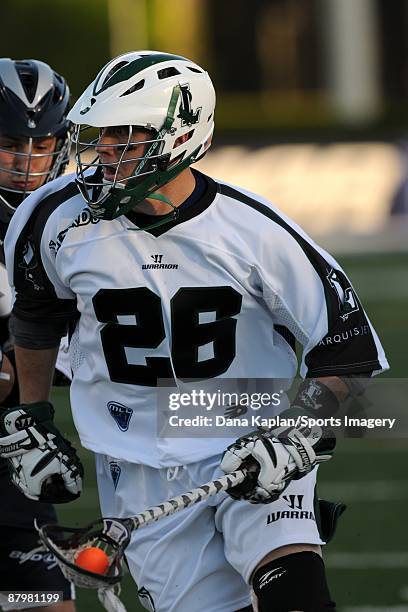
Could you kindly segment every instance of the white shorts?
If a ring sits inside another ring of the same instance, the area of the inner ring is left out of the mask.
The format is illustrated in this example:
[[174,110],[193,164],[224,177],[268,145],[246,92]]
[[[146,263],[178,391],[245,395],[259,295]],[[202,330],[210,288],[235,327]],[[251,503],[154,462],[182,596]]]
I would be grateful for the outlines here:
[[[222,493],[133,533],[126,555],[130,571],[139,589],[140,600],[146,609],[159,612],[234,612],[250,605],[250,577],[259,562],[271,551],[283,545],[299,543],[322,544],[315,518],[314,497],[316,474],[315,469],[311,474],[290,484],[281,498],[271,504],[254,505],[244,501],[237,501]],[[96,465],[102,515],[125,518],[222,475],[219,468],[220,456],[179,468],[158,469],[117,460],[97,454]]]

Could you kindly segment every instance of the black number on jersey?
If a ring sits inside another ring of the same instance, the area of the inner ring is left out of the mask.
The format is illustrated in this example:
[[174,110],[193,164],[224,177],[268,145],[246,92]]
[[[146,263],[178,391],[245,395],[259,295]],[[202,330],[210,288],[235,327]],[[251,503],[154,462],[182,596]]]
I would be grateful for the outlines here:
[[[242,301],[242,297],[233,287],[222,287],[206,288],[181,288],[170,301],[172,334],[172,344],[171,348],[174,370],[178,378],[209,378],[219,376],[228,369],[235,357],[236,351],[236,319],[232,318],[240,313]],[[146,365],[129,364],[126,354],[126,349],[137,348],[156,349],[165,338],[165,331],[160,297],[147,287],[130,289],[100,289],[93,298],[93,302],[96,318],[105,325],[100,332],[105,357],[111,380],[115,382],[147,386],[157,386],[157,379],[174,377],[169,357],[145,357]],[[199,361],[199,347],[212,343],[213,357]],[[200,322],[200,315],[208,312],[213,313],[214,321]],[[133,316],[136,322],[129,324],[120,321],[120,316]]]

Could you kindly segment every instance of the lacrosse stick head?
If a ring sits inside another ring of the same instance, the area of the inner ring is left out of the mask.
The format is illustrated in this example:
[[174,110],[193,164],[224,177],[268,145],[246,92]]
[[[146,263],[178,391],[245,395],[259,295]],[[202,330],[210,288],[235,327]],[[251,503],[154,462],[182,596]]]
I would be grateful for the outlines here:
[[[82,528],[63,527],[56,524],[47,524],[40,527],[36,526],[42,543],[54,556],[64,576],[78,587],[96,589],[108,589],[120,583],[123,576],[122,562],[125,549],[130,540],[132,524],[130,520],[113,518],[104,518],[93,522]],[[89,571],[78,566],[75,562],[78,553],[90,547],[99,547],[108,555],[109,565],[105,574],[100,574]]]

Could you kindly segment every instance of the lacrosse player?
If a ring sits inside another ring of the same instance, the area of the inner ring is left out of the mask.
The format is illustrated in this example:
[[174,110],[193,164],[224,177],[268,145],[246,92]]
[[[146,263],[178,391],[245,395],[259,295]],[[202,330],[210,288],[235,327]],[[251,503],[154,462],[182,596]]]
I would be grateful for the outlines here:
[[[8,406],[14,406],[18,401],[18,386],[14,370],[14,353],[8,330],[8,323],[12,302],[4,261],[3,241],[12,215],[27,195],[61,174],[67,165],[70,145],[69,124],[67,119],[69,91],[64,79],[43,62],[34,60],[15,61],[5,58],[0,60],[0,308],[0,348],[2,355],[0,379],[0,413],[4,413]],[[0,458],[0,487],[2,503],[0,507],[0,564],[2,568],[0,580],[0,591],[42,590],[63,592],[65,601],[51,606],[52,609],[69,612],[74,609],[72,588],[62,575],[51,555],[41,552],[28,553],[38,547],[38,536],[34,526],[35,519],[41,524],[56,521],[56,514],[50,503],[42,503],[28,499],[11,483],[6,460]],[[0,599],[0,608],[7,610],[18,608],[17,598],[3,593]],[[22,607],[27,608],[33,605],[25,601]],[[59,367],[65,373],[66,368],[63,362]]]
[[221,437],[159,437],[156,431],[157,384],[160,379],[174,379],[176,387],[189,379],[293,379],[297,369],[294,339],[304,348],[299,369],[304,380],[291,407],[285,409],[288,415],[335,415],[342,400],[361,389],[360,379],[388,368],[381,345],[347,277],[335,260],[265,198],[209,177],[190,167],[209,150],[214,126],[215,94],[210,78],[202,68],[188,59],[156,51],[129,52],[107,63],[68,114],[75,127],[77,175],[61,177],[32,194],[14,216],[6,240],[7,267],[15,294],[12,321],[23,406],[10,411],[2,424],[2,452],[14,467],[14,480],[27,494],[36,495],[50,478],[57,482],[55,502],[77,494],[78,461],[52,423],[53,407],[48,403],[51,376],[59,342],[71,321],[77,321],[70,348],[74,376],[71,391],[73,415],[83,446],[95,452],[102,515],[128,517],[222,474],[251,465],[256,472],[236,488],[133,533],[126,557],[144,607],[159,612],[230,612],[251,610],[251,588],[256,594],[260,612],[335,610],[326,579],[320,546],[329,540],[339,507],[328,505],[329,522],[315,499],[316,465],[331,458],[335,439],[322,428],[292,427],[244,432],[237,441],[226,426]]

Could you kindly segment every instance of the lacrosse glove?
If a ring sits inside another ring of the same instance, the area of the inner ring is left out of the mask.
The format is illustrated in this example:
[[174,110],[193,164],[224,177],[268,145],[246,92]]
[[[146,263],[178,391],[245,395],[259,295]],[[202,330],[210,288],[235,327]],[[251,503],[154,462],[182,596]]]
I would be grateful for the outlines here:
[[[240,484],[227,492],[235,499],[245,499],[253,503],[270,503],[276,501],[292,480],[299,479],[308,473],[317,465],[330,459],[335,446],[335,439],[333,433],[329,430],[316,425],[309,427],[282,427],[269,431],[260,429],[238,438],[235,443],[228,447],[223,456],[220,467],[226,473],[241,469],[248,469],[248,477]],[[308,417],[307,413],[298,407],[293,407],[281,414],[281,418],[297,420],[299,416]]]
[[59,431],[53,421],[54,409],[50,402],[44,401],[20,406],[0,412],[0,456],[7,459],[12,481],[29,499],[50,503],[64,503],[78,499],[82,489],[83,467],[76,451],[70,443]]

